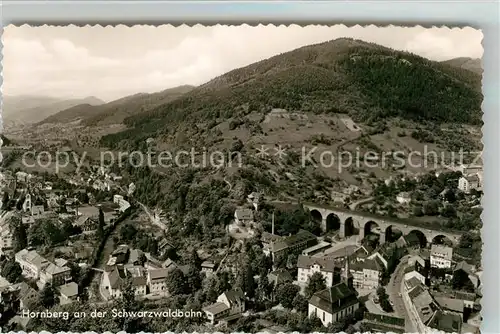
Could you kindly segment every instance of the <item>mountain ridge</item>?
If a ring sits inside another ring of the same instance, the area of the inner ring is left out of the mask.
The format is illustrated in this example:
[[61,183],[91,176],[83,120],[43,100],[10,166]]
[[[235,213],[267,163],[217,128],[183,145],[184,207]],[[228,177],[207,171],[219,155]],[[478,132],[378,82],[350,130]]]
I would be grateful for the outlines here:
[[219,118],[229,119],[241,116],[239,110],[243,107],[252,112],[264,112],[276,107],[294,111],[311,111],[315,113],[346,113],[359,122],[373,123],[389,117],[400,117],[435,122],[452,122],[481,124],[481,76],[468,70],[437,62],[406,52],[398,51],[372,43],[346,38],[298,48],[223,74],[194,89],[180,98],[153,108],[144,113],[128,117],[123,121],[129,128],[123,132],[107,136],[103,140],[108,146],[118,141],[137,142],[138,138],[163,135],[167,123],[169,127],[184,123],[194,124],[215,121]]
[[85,104],[78,105],[61,111],[42,120],[37,124],[56,123],[65,123],[79,118],[87,126],[112,124],[121,123],[123,119],[136,113],[137,109],[144,110],[159,103],[164,103],[176,98],[192,90],[195,86],[184,85],[167,89],[154,93],[138,93],[105,103],[97,106]]

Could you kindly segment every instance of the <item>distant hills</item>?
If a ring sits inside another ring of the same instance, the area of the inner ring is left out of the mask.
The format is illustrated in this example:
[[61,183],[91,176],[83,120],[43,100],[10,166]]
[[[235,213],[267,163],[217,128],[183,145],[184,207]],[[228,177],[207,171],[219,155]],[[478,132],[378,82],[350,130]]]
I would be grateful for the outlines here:
[[72,121],[76,119],[81,119],[82,123],[87,126],[104,125],[122,123],[124,119],[130,116],[138,114],[156,106],[167,103],[175,99],[192,90],[195,87],[186,85],[168,89],[160,92],[150,94],[142,93],[129,96],[107,103],[98,105],[94,105],[87,103],[83,103],[58,112],[41,121],[40,124],[49,123],[64,123]]
[[110,147],[119,142],[136,143],[142,138],[164,136],[167,125],[170,129],[175,126],[188,127],[233,119],[253,113],[262,113],[274,108],[281,108],[291,111],[311,112],[318,114],[348,114],[357,122],[371,124],[395,117],[421,122],[474,124],[478,125],[482,123],[481,102],[481,75],[475,72],[456,65],[457,61],[443,63],[432,61],[410,53],[394,50],[375,44],[347,38],[336,40],[300,48],[226,73],[172,101],[160,104],[143,113],[137,113],[123,120],[129,129],[103,138],[103,144]]
[[464,69],[469,70],[477,74],[478,74],[482,75],[483,71],[482,63],[481,59],[476,59],[465,57],[457,57],[459,58],[455,58],[448,60],[444,61],[441,63]]
[[4,123],[25,124],[31,124],[36,123],[60,111],[80,104],[97,105],[104,103],[103,101],[95,97],[88,97],[81,99],[67,99],[67,100],[49,97],[37,96],[3,96],[2,115]]

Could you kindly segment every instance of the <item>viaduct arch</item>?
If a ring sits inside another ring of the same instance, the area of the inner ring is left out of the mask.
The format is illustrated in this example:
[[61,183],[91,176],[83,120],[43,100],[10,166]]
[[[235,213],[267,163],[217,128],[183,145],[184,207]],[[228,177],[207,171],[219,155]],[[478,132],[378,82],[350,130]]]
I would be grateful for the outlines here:
[[[447,239],[453,244],[458,244],[461,234],[430,229],[426,229],[418,226],[413,226],[397,220],[386,217],[371,214],[352,211],[340,208],[330,208],[322,207],[312,204],[304,204],[303,206],[309,210],[314,219],[321,222],[321,226],[324,231],[331,230],[339,230],[339,235],[343,238],[352,235],[358,234],[361,240],[365,238],[366,233],[375,233],[379,235],[379,243],[382,244],[388,241],[392,229],[396,229],[404,235],[414,233],[418,236],[422,243],[431,243],[429,242],[441,243]],[[332,225],[332,216],[337,223]],[[424,236],[425,240],[421,237]]]

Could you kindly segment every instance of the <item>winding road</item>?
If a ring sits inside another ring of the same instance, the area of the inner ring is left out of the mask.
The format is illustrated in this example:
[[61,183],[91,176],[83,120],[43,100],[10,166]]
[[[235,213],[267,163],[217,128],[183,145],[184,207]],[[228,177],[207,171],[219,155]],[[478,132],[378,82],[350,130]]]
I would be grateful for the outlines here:
[[404,292],[404,270],[407,264],[408,259],[410,255],[405,255],[401,260],[399,264],[392,275],[388,286],[387,287],[387,293],[391,302],[393,303],[394,310],[397,315],[405,318],[405,332],[410,333],[414,333],[418,332],[417,325],[410,312],[405,302],[402,297],[402,295]]

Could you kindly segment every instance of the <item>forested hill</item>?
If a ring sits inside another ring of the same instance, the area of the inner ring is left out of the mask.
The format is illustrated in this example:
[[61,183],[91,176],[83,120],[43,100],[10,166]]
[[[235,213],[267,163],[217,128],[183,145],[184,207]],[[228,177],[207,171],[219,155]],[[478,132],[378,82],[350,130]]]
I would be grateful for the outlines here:
[[281,108],[293,111],[320,113],[347,113],[357,122],[368,123],[394,117],[434,123],[456,123],[480,125],[482,121],[481,104],[482,100],[480,75],[465,69],[430,60],[408,53],[357,40],[343,38],[328,42],[304,47],[232,71],[212,80],[175,100],[158,106],[146,112],[125,119],[124,123],[130,128],[123,132],[103,137],[102,143],[107,146],[133,146],[147,137],[157,137],[171,132],[179,125],[185,126],[215,124],[221,121],[254,113],[266,113],[272,108]]

